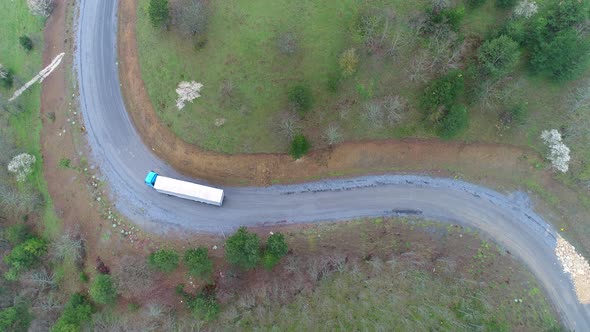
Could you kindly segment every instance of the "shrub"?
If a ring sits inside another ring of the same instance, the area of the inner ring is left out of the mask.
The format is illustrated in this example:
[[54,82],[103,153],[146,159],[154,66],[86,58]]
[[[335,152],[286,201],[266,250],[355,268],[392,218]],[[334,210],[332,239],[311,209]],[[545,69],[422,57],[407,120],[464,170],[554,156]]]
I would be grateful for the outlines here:
[[171,249],[161,249],[149,255],[148,262],[151,267],[163,272],[171,272],[175,270],[178,266],[179,262],[179,256],[177,252]]
[[5,67],[0,64],[0,86],[4,88],[9,89],[12,87],[13,83],[13,71]]
[[507,22],[501,30],[499,35],[505,35],[509,37],[521,45],[523,45],[526,39],[527,34],[527,30],[526,26],[522,20],[512,19],[507,21]]
[[115,301],[117,296],[116,292],[116,288],[110,275],[102,274],[98,274],[95,278],[90,288],[89,293],[92,299],[96,302],[102,304],[110,304]]
[[263,260],[263,265],[268,269],[272,269],[288,251],[288,246],[284,238],[283,234],[279,233],[273,233],[267,240]]
[[311,91],[307,86],[301,85],[297,85],[290,90],[288,94],[288,98],[290,102],[294,105],[298,113],[302,115],[309,111],[312,106],[313,102]]
[[240,268],[247,270],[253,269],[257,265],[260,258],[260,240],[257,234],[247,232],[247,228],[242,226],[231,236],[226,240],[225,247],[225,256],[227,261],[232,265],[238,266]]
[[428,111],[432,111],[441,106],[445,106],[449,107],[463,90],[464,86],[464,80],[462,72],[455,69],[444,76],[429,83],[425,89],[420,101],[422,108]]
[[148,11],[150,21],[154,27],[160,27],[166,23],[169,17],[169,7],[168,0],[150,0]]
[[19,273],[24,270],[33,267],[46,252],[47,250],[47,244],[43,239],[35,237],[31,237],[24,242],[16,246],[8,255],[4,256],[4,261],[10,267],[9,270],[5,276],[7,279],[14,280],[18,277]]
[[474,8],[480,7],[482,5],[487,1],[485,0],[465,0],[466,3],[469,7]]
[[26,332],[32,319],[32,315],[26,305],[22,304],[17,304],[17,305],[0,310],[0,331]]
[[441,29],[441,25],[447,25],[455,32],[459,31],[465,12],[465,8],[462,6],[458,6],[454,7],[445,7],[438,10],[430,9],[429,15],[429,19],[425,28],[424,33],[434,33],[437,29]]
[[357,69],[359,58],[355,48],[351,48],[343,52],[339,59],[339,63],[342,74],[344,77],[348,77],[355,73]]
[[457,104],[452,106],[449,112],[443,117],[438,133],[441,138],[445,139],[449,139],[456,136],[464,131],[468,127],[469,123],[469,117],[467,109],[464,105]]
[[19,37],[19,42],[22,47],[27,51],[31,51],[33,48],[33,43],[31,39],[28,36],[24,35]]
[[195,277],[200,278],[209,278],[213,271],[213,264],[212,260],[208,257],[208,249],[205,247],[199,247],[199,248],[187,250],[184,255],[184,262],[189,270],[189,274]]
[[296,36],[294,33],[289,31],[290,32],[285,32],[280,34],[277,39],[277,47],[280,53],[287,55],[291,55],[296,52],[298,48],[298,44]]
[[12,246],[16,246],[31,237],[29,229],[25,224],[16,224],[8,227],[4,232],[4,237]]
[[548,41],[537,44],[533,49],[530,60],[531,69],[536,73],[545,73],[549,74],[551,78],[560,81],[574,78],[581,74],[588,61],[588,57],[589,45],[587,41],[578,37],[577,33],[572,29],[568,29],[557,33],[555,37]]
[[506,9],[511,8],[516,4],[516,0],[495,0],[495,3],[496,7]]
[[218,316],[220,311],[220,307],[216,299],[212,286],[207,286],[196,295],[192,295],[184,291],[184,285],[181,284],[176,287],[176,292],[182,297],[188,308],[196,319],[208,321],[215,320]]
[[507,74],[513,69],[519,59],[520,53],[518,43],[507,36],[503,35],[499,37],[485,42],[478,50],[478,59],[485,74],[495,77],[499,77]]
[[51,332],[65,332],[80,331],[82,328],[84,323],[90,321],[92,310],[91,304],[89,302],[84,296],[78,293],[76,293],[71,296],[69,301],[67,302],[61,315],[56,324],[52,327]]
[[79,280],[84,283],[87,283],[89,280],[89,276],[84,272],[80,272],[79,276]]
[[298,134],[293,138],[289,152],[289,153],[294,159],[298,159],[300,158],[308,152],[311,147],[311,145],[303,134]]
[[342,80],[341,74],[338,70],[333,72],[329,73],[327,79],[327,90],[334,93],[337,92],[340,86],[341,78]]

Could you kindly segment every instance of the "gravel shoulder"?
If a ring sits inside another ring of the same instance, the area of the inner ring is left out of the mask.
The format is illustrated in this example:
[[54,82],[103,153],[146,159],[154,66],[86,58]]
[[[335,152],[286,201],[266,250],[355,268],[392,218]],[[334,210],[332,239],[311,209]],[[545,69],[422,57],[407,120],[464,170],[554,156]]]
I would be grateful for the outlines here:
[[[118,209],[125,215],[145,229],[160,233],[177,230],[217,233],[230,231],[240,225],[251,225],[311,222],[348,219],[363,216],[392,215],[419,215],[424,218],[459,224],[477,228],[521,259],[539,279],[567,326],[576,330],[587,330],[590,326],[590,313],[588,305],[580,304],[570,279],[563,271],[554,252],[557,241],[556,231],[530,208],[525,195],[518,193],[508,196],[479,186],[456,180],[406,175],[385,175],[262,188],[248,187],[226,187],[227,200],[221,209],[161,195],[143,184],[143,176],[152,169],[168,176],[186,178],[165,162],[160,159],[143,143],[126,110],[121,91],[117,62],[117,1],[97,1],[81,0],[76,60],[80,90],[80,102],[93,159],[100,167]],[[214,169],[217,165],[211,162],[208,167]]]

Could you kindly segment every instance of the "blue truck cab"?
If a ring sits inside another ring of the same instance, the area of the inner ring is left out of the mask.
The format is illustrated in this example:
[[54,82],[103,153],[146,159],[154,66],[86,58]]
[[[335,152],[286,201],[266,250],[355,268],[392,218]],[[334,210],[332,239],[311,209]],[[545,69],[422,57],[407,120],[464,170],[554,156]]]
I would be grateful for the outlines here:
[[158,174],[152,171],[150,171],[147,175],[145,179],[145,183],[150,186],[153,187],[154,187],[155,182],[158,175]]

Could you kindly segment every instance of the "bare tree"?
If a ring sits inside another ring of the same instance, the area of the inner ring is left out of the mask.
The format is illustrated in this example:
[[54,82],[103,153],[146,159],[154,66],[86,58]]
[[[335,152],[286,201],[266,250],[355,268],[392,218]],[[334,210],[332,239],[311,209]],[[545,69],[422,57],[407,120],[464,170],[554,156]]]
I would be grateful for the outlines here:
[[68,232],[64,234],[56,241],[52,243],[51,248],[51,252],[54,258],[59,261],[62,261],[67,258],[72,260],[74,262],[78,262],[82,259],[84,250],[84,242],[79,236],[75,236]]
[[27,0],[27,4],[32,14],[37,16],[48,17],[51,13],[54,7],[54,0]]
[[23,281],[28,284],[32,285],[36,289],[42,291],[46,289],[54,288],[56,285],[55,274],[49,272],[44,268],[38,270],[32,271],[24,276]]
[[337,143],[341,141],[342,137],[342,135],[338,126],[334,124],[330,124],[326,129],[324,135],[329,145],[332,145]]
[[391,95],[384,97],[382,102],[383,112],[384,110],[385,121],[391,126],[399,124],[404,118],[406,114],[407,102],[402,97]]
[[278,123],[280,134],[288,140],[292,140],[295,135],[299,132],[301,128],[298,117],[292,112],[286,111],[284,112],[280,113]]
[[114,270],[113,276],[116,281],[121,294],[127,297],[139,297],[143,296],[153,288],[154,284],[154,278],[155,276],[152,270],[147,267],[146,260],[140,257],[132,256],[123,256],[118,264],[118,268]]
[[172,22],[179,30],[183,34],[191,36],[205,34],[207,30],[209,15],[209,10],[205,2],[201,0],[179,0],[171,2],[172,10]]

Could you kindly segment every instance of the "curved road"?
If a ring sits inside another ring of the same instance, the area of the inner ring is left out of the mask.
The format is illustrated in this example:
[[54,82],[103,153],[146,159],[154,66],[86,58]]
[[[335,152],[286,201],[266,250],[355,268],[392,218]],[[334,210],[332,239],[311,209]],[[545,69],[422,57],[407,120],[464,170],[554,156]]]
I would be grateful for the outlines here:
[[556,231],[528,206],[526,195],[518,193],[508,196],[471,184],[459,181],[418,176],[387,175],[264,188],[225,188],[227,197],[223,207],[219,208],[161,195],[143,184],[143,177],[151,168],[168,176],[184,178],[145,147],[126,112],[120,88],[116,58],[117,0],[82,0],[79,4],[79,16],[76,61],[79,81],[80,101],[93,158],[109,185],[118,210],[143,228],[161,233],[174,228],[205,232],[229,231],[240,225],[257,225],[263,223],[292,222],[310,222],[347,219],[364,216],[391,215],[417,215],[425,218],[471,226],[479,229],[525,262],[544,287],[567,327],[580,331],[590,330],[590,307],[578,303],[571,281],[563,272],[554,254]]

